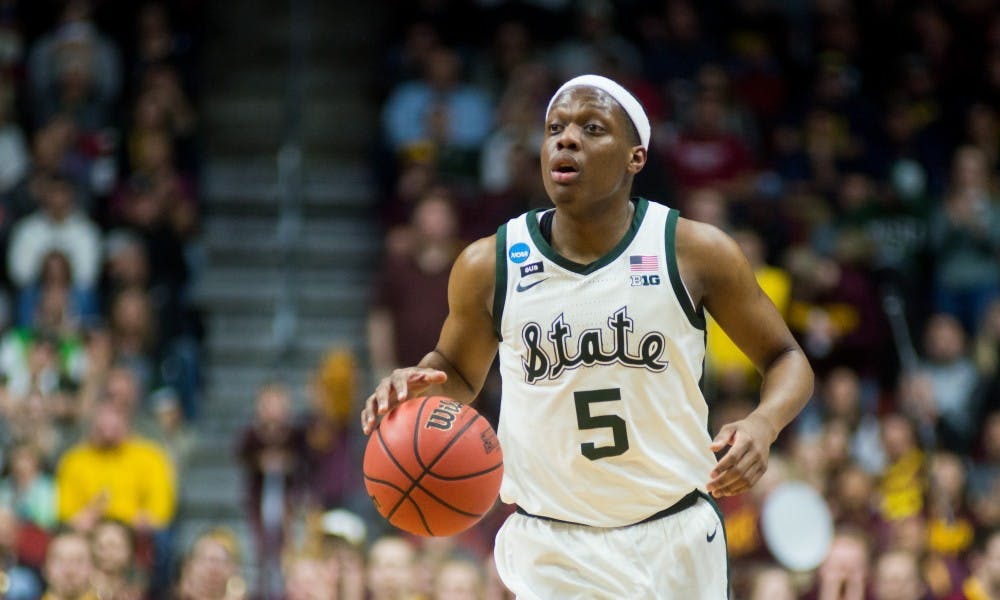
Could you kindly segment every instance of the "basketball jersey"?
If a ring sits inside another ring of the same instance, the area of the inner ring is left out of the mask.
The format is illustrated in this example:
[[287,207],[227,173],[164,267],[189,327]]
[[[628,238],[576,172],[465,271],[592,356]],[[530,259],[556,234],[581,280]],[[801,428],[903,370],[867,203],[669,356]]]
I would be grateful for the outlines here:
[[541,211],[532,211],[503,224],[497,232],[497,276],[492,315],[499,339],[502,397],[498,434],[506,463],[500,497],[531,514],[593,526],[614,527],[635,523],[668,507],[695,489],[704,490],[715,462],[707,426],[708,409],[700,388],[705,348],[705,314],[694,308],[678,272],[674,243],[678,211],[637,198],[633,221],[623,239],[606,255],[590,265],[579,265],[557,254],[540,231]]

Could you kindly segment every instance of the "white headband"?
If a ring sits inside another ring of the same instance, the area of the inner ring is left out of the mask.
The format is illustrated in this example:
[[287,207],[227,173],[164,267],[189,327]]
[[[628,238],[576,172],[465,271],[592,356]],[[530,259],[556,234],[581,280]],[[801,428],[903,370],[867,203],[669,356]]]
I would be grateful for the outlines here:
[[571,87],[586,86],[597,88],[607,93],[616,100],[630,118],[639,135],[642,146],[648,148],[650,139],[651,131],[649,120],[643,108],[639,102],[632,94],[619,84],[614,81],[602,76],[589,74],[576,77],[561,85],[551,98],[546,110],[546,117],[551,109],[553,103],[562,92]]

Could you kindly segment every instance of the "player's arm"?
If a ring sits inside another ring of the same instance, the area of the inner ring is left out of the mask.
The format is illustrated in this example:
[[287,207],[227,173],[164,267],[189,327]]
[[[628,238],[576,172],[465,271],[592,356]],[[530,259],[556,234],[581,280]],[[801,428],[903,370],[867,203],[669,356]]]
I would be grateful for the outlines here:
[[423,358],[417,366],[397,369],[381,380],[375,391],[366,401],[361,417],[363,430],[367,434],[372,431],[379,416],[386,414],[393,406],[409,398],[430,394],[444,395],[463,403],[471,403],[481,389],[497,351],[497,339],[494,333],[491,313],[496,267],[496,237],[491,237],[481,239],[467,247],[456,260],[449,278],[448,295],[449,313],[443,325],[437,346]]
[[813,373],[806,357],[774,305],[758,285],[751,267],[735,241],[715,227],[682,219],[678,223],[677,238],[679,262],[686,281],[691,283],[693,300],[702,304],[733,341],[753,363],[763,377],[759,405],[746,419],[724,425],[713,441],[712,450],[717,452],[729,446],[728,450],[712,472],[708,490],[718,496],[739,494],[750,488],[766,470],[769,448],[779,433],[805,406],[813,391]]

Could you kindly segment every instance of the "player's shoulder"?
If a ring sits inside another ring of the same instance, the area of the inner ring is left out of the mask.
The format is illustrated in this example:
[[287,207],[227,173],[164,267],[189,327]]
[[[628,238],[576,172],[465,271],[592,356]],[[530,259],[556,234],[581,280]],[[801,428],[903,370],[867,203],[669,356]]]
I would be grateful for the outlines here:
[[452,269],[449,287],[471,297],[486,301],[492,298],[497,263],[496,236],[495,234],[477,240],[468,245],[457,258]]
[[488,271],[491,278],[495,269],[497,256],[497,235],[493,234],[479,239],[468,245],[461,253],[456,261],[456,267],[461,267],[463,270],[477,273],[481,271]]
[[688,276],[697,278],[703,285],[720,278],[726,278],[746,266],[746,259],[739,246],[732,237],[716,226],[684,218],[678,218],[676,234],[676,254],[680,263],[686,266],[684,270]]
[[696,253],[698,257],[704,257],[709,260],[727,259],[737,257],[742,255],[738,245],[733,238],[719,228],[713,225],[681,217],[677,221],[676,238],[677,252],[687,254]]

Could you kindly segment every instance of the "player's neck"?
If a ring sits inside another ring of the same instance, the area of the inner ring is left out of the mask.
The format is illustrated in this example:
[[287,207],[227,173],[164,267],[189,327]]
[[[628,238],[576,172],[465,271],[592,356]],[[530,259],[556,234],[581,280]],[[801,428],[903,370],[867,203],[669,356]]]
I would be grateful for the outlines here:
[[557,209],[553,222],[551,245],[556,252],[568,259],[581,264],[588,264],[601,258],[613,249],[626,234],[633,220],[635,205],[630,199],[623,202],[610,202],[600,210],[579,214],[566,210]]

